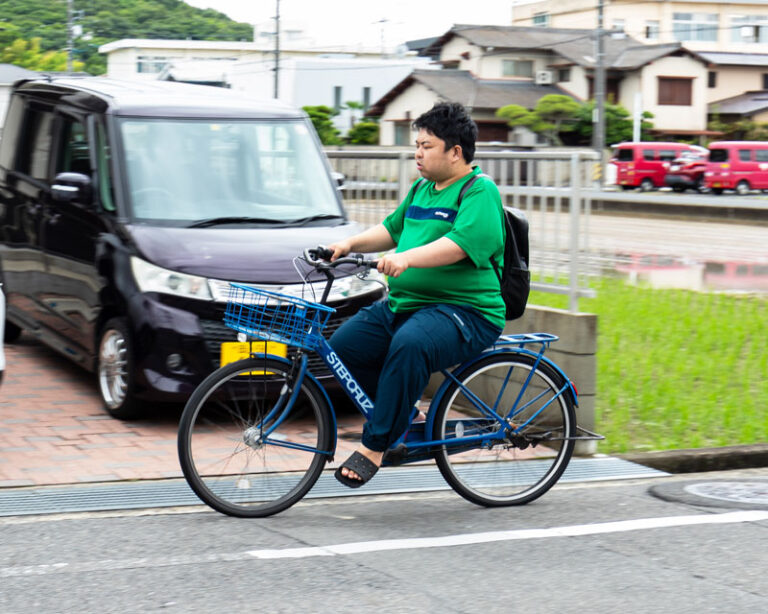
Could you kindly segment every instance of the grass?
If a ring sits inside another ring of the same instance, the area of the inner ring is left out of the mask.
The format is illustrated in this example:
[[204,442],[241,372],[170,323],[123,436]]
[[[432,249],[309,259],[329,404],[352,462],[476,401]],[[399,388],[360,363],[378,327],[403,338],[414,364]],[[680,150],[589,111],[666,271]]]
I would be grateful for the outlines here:
[[[598,317],[596,424],[598,431],[607,437],[598,447],[602,453],[708,447],[768,442],[768,301],[767,297],[646,288],[628,285],[621,280],[605,278],[596,283],[597,297],[578,301],[580,311],[596,313]],[[528,304],[565,308],[566,297],[533,291]]]

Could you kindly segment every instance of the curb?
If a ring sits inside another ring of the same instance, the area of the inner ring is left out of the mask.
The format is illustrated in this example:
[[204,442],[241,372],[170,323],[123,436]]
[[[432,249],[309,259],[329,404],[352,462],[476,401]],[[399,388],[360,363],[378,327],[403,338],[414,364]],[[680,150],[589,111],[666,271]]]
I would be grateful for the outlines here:
[[755,444],[709,448],[671,450],[642,453],[631,453],[615,455],[619,458],[655,469],[677,474],[768,467],[768,444]]

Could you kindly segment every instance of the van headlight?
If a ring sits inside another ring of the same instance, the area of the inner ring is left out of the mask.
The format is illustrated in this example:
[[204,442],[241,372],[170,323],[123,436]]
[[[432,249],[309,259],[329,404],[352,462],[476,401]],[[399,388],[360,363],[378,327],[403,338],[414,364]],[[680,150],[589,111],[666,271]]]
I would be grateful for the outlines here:
[[177,272],[156,266],[136,257],[131,257],[131,267],[134,278],[138,287],[141,292],[155,292],[202,300],[212,300],[207,278]]
[[380,288],[384,285],[384,276],[376,270],[371,270],[365,278],[362,278],[352,275],[334,280],[329,297],[329,301],[341,300],[368,293]]

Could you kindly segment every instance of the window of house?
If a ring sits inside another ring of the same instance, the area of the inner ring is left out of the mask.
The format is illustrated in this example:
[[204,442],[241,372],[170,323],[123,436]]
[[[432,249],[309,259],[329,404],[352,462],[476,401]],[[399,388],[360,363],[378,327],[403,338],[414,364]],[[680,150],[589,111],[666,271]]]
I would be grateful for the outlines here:
[[334,86],[333,90],[334,104],[334,108],[337,112],[341,109],[342,103],[342,86]]
[[155,56],[137,56],[137,72],[140,73],[153,74],[160,73],[168,65],[171,60],[169,57]]
[[403,146],[412,144],[411,139],[412,134],[411,129],[411,121],[406,121],[404,122],[397,122],[395,125],[395,145],[399,145]]
[[558,82],[566,82],[570,81],[571,77],[571,68],[563,68],[558,70],[558,79],[557,77]]
[[502,60],[502,74],[506,77],[533,77],[533,60]]
[[739,160],[742,161],[746,162],[751,161],[751,151],[749,150],[740,149],[738,152]]
[[676,41],[718,41],[718,24],[719,26],[718,14],[712,13],[673,13],[673,34]]
[[365,86],[367,87],[363,87],[363,93],[362,91],[363,98],[362,103],[363,101],[363,108],[367,111],[370,106],[371,102],[371,87]]
[[658,77],[658,105],[671,105],[690,106],[692,103],[692,79],[686,78]]
[[659,40],[660,25],[658,20],[649,20],[645,22],[645,38],[649,40]]
[[763,73],[762,76],[762,89],[767,90],[768,90],[768,73]]
[[717,85],[717,72],[715,71],[708,71],[707,84],[708,88],[715,88]]
[[532,21],[533,26],[544,27],[548,27],[550,22],[550,15],[545,12],[534,13]]
[[731,41],[742,43],[768,43],[768,16],[754,15],[749,15],[745,16],[733,16],[731,20]]

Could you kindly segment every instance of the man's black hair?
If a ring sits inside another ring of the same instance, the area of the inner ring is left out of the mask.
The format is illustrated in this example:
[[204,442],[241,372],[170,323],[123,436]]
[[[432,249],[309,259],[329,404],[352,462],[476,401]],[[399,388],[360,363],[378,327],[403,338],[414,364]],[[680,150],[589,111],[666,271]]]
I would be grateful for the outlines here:
[[444,141],[446,150],[460,144],[465,161],[469,163],[473,161],[475,150],[475,143],[478,137],[478,130],[477,125],[460,103],[450,102],[435,103],[434,107],[420,116],[413,122],[413,127],[418,130],[423,129]]

